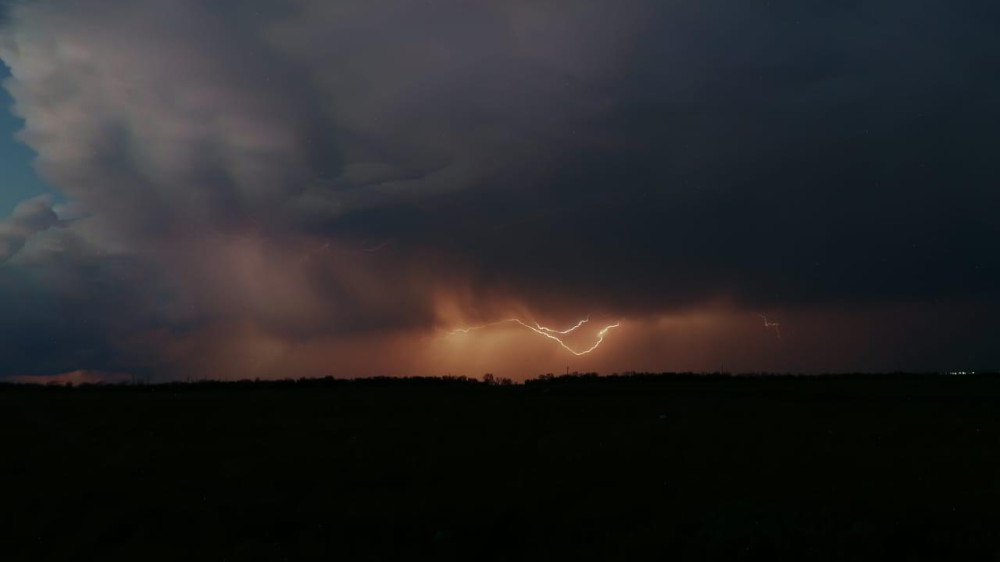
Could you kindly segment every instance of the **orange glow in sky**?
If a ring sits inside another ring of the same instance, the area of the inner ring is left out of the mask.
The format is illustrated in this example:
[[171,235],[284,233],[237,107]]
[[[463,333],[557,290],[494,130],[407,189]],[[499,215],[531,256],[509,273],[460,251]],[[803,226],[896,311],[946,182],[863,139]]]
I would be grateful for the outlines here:
[[570,334],[591,320],[587,317],[568,329],[558,330],[542,326],[535,321],[533,326],[517,318],[512,318],[473,327],[456,329],[448,334],[453,336],[469,334],[471,332],[506,323],[515,323],[556,342],[563,348],[576,356],[586,355],[597,349],[601,344],[610,330],[621,326],[621,321],[604,327],[597,334],[597,341],[591,346],[581,350],[575,349],[569,345],[559,336]]

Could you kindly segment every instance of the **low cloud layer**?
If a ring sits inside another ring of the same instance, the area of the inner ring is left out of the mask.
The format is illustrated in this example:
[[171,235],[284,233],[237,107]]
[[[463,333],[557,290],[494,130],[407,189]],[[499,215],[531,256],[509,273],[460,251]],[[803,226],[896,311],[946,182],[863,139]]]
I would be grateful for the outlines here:
[[[997,332],[968,311],[997,309],[1000,283],[997,170],[991,147],[1000,119],[990,53],[1000,47],[993,31],[1000,15],[980,2],[817,6],[778,1],[761,6],[718,0],[695,3],[523,0],[501,2],[258,0],[241,2],[37,0],[9,8],[0,35],[0,55],[13,74],[5,84],[26,124],[20,138],[38,153],[36,168],[72,205],[74,220],[64,225],[45,198],[28,201],[0,224],[0,305],[8,309],[1,375],[50,374],[81,370],[154,373],[164,377],[435,372],[510,363],[509,350],[474,358],[440,337],[452,327],[515,315],[570,322],[586,314],[626,319],[633,344],[573,364],[612,370],[693,366],[727,350],[742,357],[732,368],[805,369],[882,368],[899,361],[899,340],[935,350],[912,366],[1000,362],[982,342]],[[760,309],[794,319],[787,335],[803,334],[794,353],[764,347],[747,337]],[[719,321],[698,352],[663,343],[681,338],[672,327],[710,317]],[[870,344],[836,342],[838,331],[877,325]],[[914,328],[921,318],[962,337]],[[507,348],[526,349],[525,339],[513,339]],[[558,354],[537,361],[557,365]]]

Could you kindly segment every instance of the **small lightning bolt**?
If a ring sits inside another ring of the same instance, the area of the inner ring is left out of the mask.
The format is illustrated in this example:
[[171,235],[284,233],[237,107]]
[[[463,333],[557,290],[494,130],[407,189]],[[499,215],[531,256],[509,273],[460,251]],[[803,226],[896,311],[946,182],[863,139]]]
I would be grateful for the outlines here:
[[316,249],[307,252],[299,259],[298,263],[302,264],[312,259],[319,254],[352,255],[377,253],[391,245],[395,241],[390,239],[373,246],[356,249],[334,249],[329,241],[325,242]]
[[776,322],[770,322],[765,314],[757,314],[763,319],[765,328],[773,328],[775,332],[777,340],[781,341],[780,324]]
[[602,328],[597,335],[597,340],[591,347],[581,350],[574,349],[565,343],[559,336],[571,333],[590,321],[589,316],[566,330],[558,330],[542,326],[536,322],[529,324],[517,318],[511,318],[473,327],[457,329],[449,332],[449,336],[463,334],[505,323],[515,323],[556,342],[564,349],[577,356],[589,354],[599,347],[610,330],[620,327],[620,321]]

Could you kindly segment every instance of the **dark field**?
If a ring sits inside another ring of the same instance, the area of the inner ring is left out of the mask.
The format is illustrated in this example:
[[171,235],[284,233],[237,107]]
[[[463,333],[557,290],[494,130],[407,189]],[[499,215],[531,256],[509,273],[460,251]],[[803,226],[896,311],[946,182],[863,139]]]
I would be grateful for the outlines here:
[[915,559],[998,560],[1000,556],[1000,378],[879,376],[814,378],[673,377],[557,380],[523,386],[490,386],[466,382],[390,381],[92,388],[0,387],[2,560],[369,560],[716,559],[767,560],[794,555],[803,560]]

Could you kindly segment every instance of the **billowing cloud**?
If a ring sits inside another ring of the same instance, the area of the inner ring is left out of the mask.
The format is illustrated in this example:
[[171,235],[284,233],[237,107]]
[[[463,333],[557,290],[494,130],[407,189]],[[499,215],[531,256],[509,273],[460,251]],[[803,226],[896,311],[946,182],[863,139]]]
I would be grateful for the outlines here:
[[[808,324],[848,326],[840,310],[853,310],[854,326],[893,324],[882,312],[902,306],[981,335],[983,326],[969,320],[970,302],[994,310],[999,286],[996,164],[990,142],[999,120],[989,59],[996,15],[965,1],[931,8],[904,3],[805,10],[791,1],[748,6],[719,0],[691,3],[530,0],[485,1],[251,0],[238,3],[161,0],[124,4],[110,0],[38,0],[13,7],[0,35],[0,56],[12,70],[6,85],[26,126],[20,137],[38,153],[37,170],[75,206],[73,223],[61,227],[47,200],[28,201],[0,225],[0,252],[1,282],[27,327],[16,328],[4,368],[17,373],[142,370],[176,376],[195,370],[214,375],[433,370],[464,354],[435,338],[452,325],[522,315],[568,322],[588,313],[623,319],[675,340],[662,319],[756,318],[756,310],[777,311],[804,324],[803,357],[775,362],[744,356],[748,367],[821,369],[834,363],[824,346],[843,351],[841,365],[885,365],[889,351],[866,358],[809,331]],[[671,368],[684,362],[684,351],[656,352],[652,343],[592,363],[626,370],[634,362]],[[994,356],[945,345],[928,364],[970,354],[982,362]],[[53,311],[68,306],[81,326],[60,324]],[[54,347],[43,360],[30,338]]]

